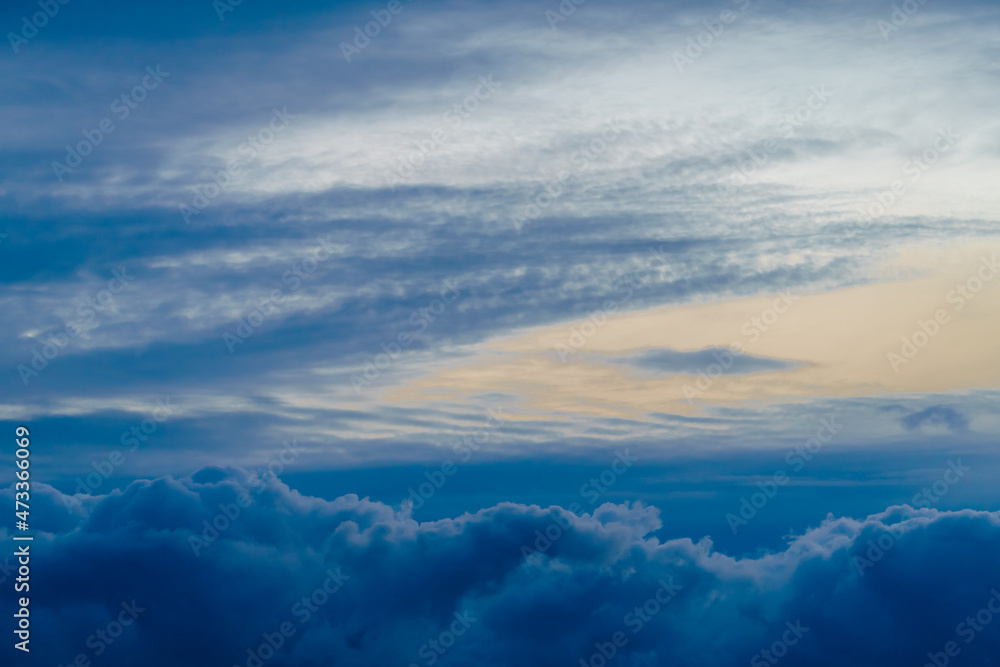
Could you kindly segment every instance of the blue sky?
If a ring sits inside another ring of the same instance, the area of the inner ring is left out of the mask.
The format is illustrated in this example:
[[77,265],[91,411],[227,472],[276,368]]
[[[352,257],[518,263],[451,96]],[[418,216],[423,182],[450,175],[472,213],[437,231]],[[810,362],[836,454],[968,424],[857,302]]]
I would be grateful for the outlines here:
[[[151,609],[106,656],[107,664],[245,664],[252,638],[280,623],[286,587],[312,589],[327,567],[343,567],[358,585],[282,644],[271,664],[428,664],[421,642],[448,629],[453,614],[476,608],[485,620],[441,664],[576,664],[619,629],[619,608],[667,575],[690,581],[655,633],[635,634],[616,657],[623,664],[746,664],[801,616],[816,627],[786,652],[785,664],[915,664],[947,642],[963,612],[985,605],[999,573],[968,550],[996,549],[1000,291],[997,228],[997,9],[992,3],[731,2],[297,3],[292,7],[195,0],[160,6],[13,2],[0,9],[7,50],[0,60],[0,301],[0,424],[31,427],[42,514],[52,523],[38,546],[49,574],[38,609],[54,639],[42,658],[63,665],[87,648],[88,627],[141,592]],[[181,608],[150,574],[119,574],[157,552],[176,587],[218,589],[213,620],[189,644],[166,646],[184,624]],[[870,534],[902,521],[906,532],[875,576],[858,571]],[[252,503],[202,556],[190,543],[243,488]],[[573,545],[525,559],[518,550],[565,510]],[[387,571],[417,582],[393,604],[359,600],[391,595]],[[962,653],[970,666],[997,641],[985,628]],[[860,642],[861,613],[883,631],[881,644]],[[250,594],[257,632],[243,627],[236,609]],[[259,590],[238,592],[236,581],[263,572]],[[908,586],[927,590],[927,610],[903,595]],[[831,591],[822,612],[812,590]],[[718,653],[703,646],[722,631]]]

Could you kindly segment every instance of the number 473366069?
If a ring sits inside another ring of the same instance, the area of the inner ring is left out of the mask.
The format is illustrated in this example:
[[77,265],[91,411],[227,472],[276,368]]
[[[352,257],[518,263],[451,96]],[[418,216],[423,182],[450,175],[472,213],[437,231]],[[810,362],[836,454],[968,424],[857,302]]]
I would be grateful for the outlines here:
[[29,466],[30,446],[29,433],[26,427],[21,426],[16,429],[17,442],[16,459],[16,464],[19,469],[16,473],[17,480],[15,498],[15,515],[20,521],[27,522],[29,509],[30,491],[29,479],[30,475]]

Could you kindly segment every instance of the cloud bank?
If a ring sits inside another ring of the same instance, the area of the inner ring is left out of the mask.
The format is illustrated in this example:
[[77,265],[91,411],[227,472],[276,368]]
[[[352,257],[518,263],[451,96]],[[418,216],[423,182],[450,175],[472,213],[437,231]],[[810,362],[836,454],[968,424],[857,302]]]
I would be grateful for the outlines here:
[[[959,650],[965,664],[995,653],[1000,643],[989,605],[1000,612],[1000,514],[968,510],[949,512],[898,506],[864,519],[832,518],[790,540],[784,550],[736,560],[714,551],[710,539],[662,541],[650,535],[662,525],[658,509],[640,504],[602,505],[589,514],[508,503],[450,519],[418,523],[406,511],[348,494],[331,501],[303,496],[272,477],[263,480],[242,470],[208,468],[188,478],[144,480],[106,496],[65,496],[45,485],[35,489],[37,520],[54,529],[33,544],[31,593],[36,658],[54,665],[89,659],[93,664],[280,665],[631,665],[922,665],[930,654]],[[16,576],[7,562],[3,576]]]

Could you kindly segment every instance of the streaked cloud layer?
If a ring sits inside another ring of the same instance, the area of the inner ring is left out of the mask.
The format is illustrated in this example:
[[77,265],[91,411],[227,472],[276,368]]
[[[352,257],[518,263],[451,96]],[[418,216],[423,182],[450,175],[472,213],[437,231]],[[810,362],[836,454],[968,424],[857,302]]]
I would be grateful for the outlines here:
[[[1000,324],[997,253],[989,250],[965,248],[941,254],[957,264],[945,267],[935,254],[912,252],[923,261],[911,270],[936,271],[936,275],[809,294],[782,293],[775,297],[754,297],[715,303],[668,307],[619,315],[618,300],[611,299],[582,320],[499,342],[476,361],[443,371],[396,394],[414,401],[435,390],[463,395],[487,392],[509,392],[524,396],[527,406],[611,416],[660,412],[697,414],[696,402],[730,405],[749,400],[939,392],[994,387],[1000,382],[1000,359],[991,341]],[[690,352],[717,347],[697,366],[644,375],[613,360],[640,351]],[[748,373],[726,373],[745,365],[752,353],[785,364]],[[598,358],[593,353],[614,356]]]
[[[4,218],[5,381],[0,389],[0,409],[6,417],[66,423],[67,471],[91,460],[95,440],[109,440],[167,395],[174,403],[173,425],[198,425],[198,465],[241,462],[291,436],[313,441],[311,467],[410,456],[435,462],[433,441],[458,434],[492,407],[536,411],[533,429],[490,445],[493,455],[533,446],[548,450],[596,425],[563,414],[615,417],[620,438],[659,414],[712,414],[714,431],[742,430],[755,398],[775,401],[879,396],[891,402],[962,402],[975,431],[977,404],[944,394],[993,388],[992,281],[910,362],[894,370],[884,356],[947,301],[955,280],[968,280],[995,250],[993,64],[990,5],[924,6],[886,34],[893,10],[845,3],[797,7],[741,1],[720,34],[716,19],[725,6],[581,6],[553,28],[543,6],[408,5],[349,63],[339,47],[374,10],[364,5],[313,6],[279,18],[242,5],[221,20],[209,6],[182,2],[176,18],[154,27],[129,11],[112,25],[70,5],[2,68],[14,92],[0,108],[13,132],[2,138]],[[651,350],[707,355],[745,337],[742,326],[781,293],[797,295],[796,305],[748,349],[764,366],[719,377],[689,403],[685,374],[651,373],[619,357]],[[618,310],[567,365],[548,349],[611,300]],[[104,117],[116,126],[60,183],[50,166],[93,139]],[[849,404],[868,425],[868,435],[885,431],[859,403]],[[460,296],[431,315],[448,280]],[[117,271],[133,276],[119,293],[106,292]],[[209,432],[239,433],[240,447]],[[100,52],[79,51],[86,40],[100,40]],[[145,41],[123,37],[139,27]]]

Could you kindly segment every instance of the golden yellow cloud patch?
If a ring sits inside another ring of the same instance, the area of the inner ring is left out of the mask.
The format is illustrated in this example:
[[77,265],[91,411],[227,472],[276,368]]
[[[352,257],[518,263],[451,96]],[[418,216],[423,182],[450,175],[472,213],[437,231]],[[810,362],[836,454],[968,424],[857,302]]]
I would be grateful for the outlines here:
[[[810,397],[837,397],[916,392],[939,392],[1000,386],[1000,267],[996,250],[979,247],[947,250],[910,250],[893,272],[920,263],[924,276],[812,294],[769,295],[710,303],[661,307],[639,312],[598,313],[595,317],[557,326],[535,329],[517,336],[485,343],[470,358],[388,391],[385,398],[402,401],[448,400],[489,392],[505,392],[522,397],[526,415],[547,412],[639,418],[650,412],[696,415],[703,404],[724,405],[755,401],[787,401]],[[724,347],[734,352],[797,362],[801,365],[789,369],[737,374],[719,373],[730,359],[725,352],[699,372],[654,373],[616,362],[616,358],[663,348],[682,352]]]

